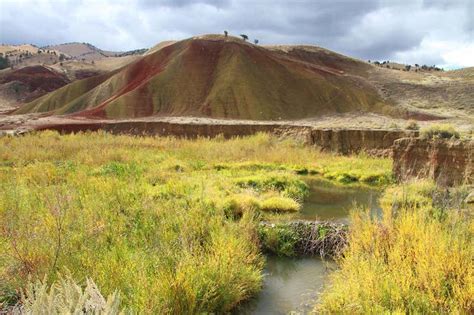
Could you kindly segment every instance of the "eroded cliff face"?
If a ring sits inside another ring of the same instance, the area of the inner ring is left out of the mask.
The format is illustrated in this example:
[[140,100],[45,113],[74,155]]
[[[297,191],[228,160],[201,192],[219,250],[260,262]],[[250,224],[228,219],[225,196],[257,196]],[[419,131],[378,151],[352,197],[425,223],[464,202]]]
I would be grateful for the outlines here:
[[295,139],[302,144],[314,146],[322,150],[342,154],[350,154],[362,152],[379,156],[391,156],[394,140],[406,137],[416,137],[419,133],[415,131],[395,130],[351,129],[321,129],[308,126],[271,123],[182,123],[159,121],[102,121],[98,122],[90,121],[84,122],[79,121],[60,124],[52,124],[37,126],[35,130],[56,130],[62,133],[103,130],[116,134],[153,135],[193,138],[200,137],[215,137],[220,135],[226,138],[251,135],[261,132],[271,133],[281,137],[286,137]]
[[418,138],[403,138],[395,141],[393,148],[393,173],[398,182],[402,182],[412,178],[427,178],[435,180],[439,185],[450,186],[461,184],[471,184],[474,182],[473,173],[474,163],[473,158],[474,144],[474,140],[430,140]]
[[347,154],[358,153],[363,151],[372,155],[385,156],[390,156],[392,152],[392,147],[395,140],[406,137],[414,137],[418,136],[418,131],[390,130],[358,129],[312,129],[311,134],[312,144],[321,147],[322,150],[335,152],[343,154]]

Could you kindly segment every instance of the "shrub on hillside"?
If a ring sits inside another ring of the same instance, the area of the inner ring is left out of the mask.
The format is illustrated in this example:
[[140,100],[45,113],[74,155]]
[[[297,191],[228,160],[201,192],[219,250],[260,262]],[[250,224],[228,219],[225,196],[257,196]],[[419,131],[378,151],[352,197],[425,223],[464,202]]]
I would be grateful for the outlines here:
[[433,125],[428,127],[421,130],[421,137],[427,139],[453,139],[453,138],[457,139],[461,138],[459,132],[455,130],[455,129],[452,125],[446,124],[436,124],[438,125]]
[[413,120],[411,120],[407,123],[406,128],[408,130],[419,130],[419,126],[417,122]]
[[389,125],[389,129],[400,129],[400,126],[396,123],[392,123]]
[[9,67],[10,65],[8,57],[6,57],[0,56],[0,70],[4,69]]

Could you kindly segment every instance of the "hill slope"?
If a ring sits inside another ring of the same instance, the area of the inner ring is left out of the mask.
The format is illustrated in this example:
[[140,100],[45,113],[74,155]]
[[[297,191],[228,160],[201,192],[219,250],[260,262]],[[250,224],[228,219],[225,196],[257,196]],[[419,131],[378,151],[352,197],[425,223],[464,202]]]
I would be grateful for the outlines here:
[[294,119],[319,116],[325,114],[355,111],[382,112],[388,108],[374,88],[363,77],[370,68],[368,64],[321,49],[310,54],[303,48],[286,52],[280,49],[270,49],[249,44],[237,39],[217,36],[204,36],[174,43],[143,57],[121,69],[109,74],[75,82],[24,106],[16,113],[39,112],[50,112],[54,114],[73,114],[87,117],[110,118],[127,118],[157,115],[162,116],[200,116],[247,119]]
[[48,67],[42,66],[30,66],[17,69],[4,71],[0,72],[0,111],[4,110],[13,109],[17,103],[24,102],[28,102],[68,84],[70,81],[65,75]]

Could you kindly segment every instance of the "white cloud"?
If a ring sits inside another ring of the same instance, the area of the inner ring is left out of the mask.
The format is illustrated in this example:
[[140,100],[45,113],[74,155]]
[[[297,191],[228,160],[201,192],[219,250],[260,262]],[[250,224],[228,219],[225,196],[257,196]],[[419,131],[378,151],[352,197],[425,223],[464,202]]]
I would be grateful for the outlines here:
[[413,60],[424,60],[419,64],[435,65],[447,69],[453,69],[472,66],[474,65],[474,43],[470,42],[448,41],[443,41],[428,39],[424,39],[419,46],[411,50],[400,52],[395,55],[395,59],[401,62],[405,62],[407,63]]

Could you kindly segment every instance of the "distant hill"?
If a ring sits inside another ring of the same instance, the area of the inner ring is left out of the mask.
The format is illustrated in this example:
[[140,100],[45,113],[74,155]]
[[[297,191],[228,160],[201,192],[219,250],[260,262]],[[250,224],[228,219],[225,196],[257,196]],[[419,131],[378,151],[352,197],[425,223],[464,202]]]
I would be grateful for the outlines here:
[[[60,45],[40,48],[29,44],[24,45],[0,45],[0,55],[2,63],[0,70],[0,112],[21,106],[25,102],[31,101],[68,83],[78,80],[102,74],[124,66],[140,57],[146,50],[139,50],[121,53],[101,52],[99,57],[90,51],[97,52],[102,51],[89,44],[80,45],[81,49],[77,50],[79,56],[85,52],[88,58],[73,58],[63,50],[59,51],[55,48],[72,47],[68,45]],[[60,85],[56,84],[59,77],[65,78],[64,84]],[[37,83],[41,84],[41,88],[36,88]],[[52,73],[56,74],[53,79]]]
[[73,42],[75,43],[68,43],[56,45],[52,45],[43,47],[44,50],[49,50],[51,49],[56,50],[66,55],[71,58],[76,59],[83,59],[88,61],[101,59],[113,55],[113,53],[109,53],[105,52],[98,48],[90,44],[86,43],[79,43]]
[[44,66],[30,66],[4,72],[6,71],[0,73],[0,99],[2,100],[0,109],[11,106],[19,102],[27,102],[39,97],[47,93],[58,89],[66,85],[71,82],[64,74]]
[[201,116],[225,118],[260,119],[297,119],[351,111],[384,113],[393,109],[380,97],[375,87],[371,86],[364,78],[372,66],[366,63],[320,48],[302,46],[285,49],[278,47],[267,48],[247,43],[235,38],[213,35],[193,38],[170,44],[146,55],[125,67],[108,74],[75,82],[22,107],[17,113],[46,112],[57,114],[74,114],[88,117],[125,118],[159,115],[164,116]]
[[[122,57],[107,57],[107,53],[87,44],[80,46],[82,50],[75,50],[76,56],[99,54],[104,58],[87,61],[75,59],[54,63],[56,49],[78,45],[59,45],[38,55],[29,56],[18,65],[34,65],[35,58],[45,58],[51,62],[49,68],[65,74],[70,81],[80,80],[22,106],[16,113],[47,112],[51,114],[68,114],[104,118],[128,118],[150,116],[195,116],[221,118],[263,119],[277,120],[317,118],[322,116],[352,112],[363,116],[365,112],[421,120],[459,117],[471,120],[474,113],[474,67],[452,71],[406,70],[405,65],[387,67],[354,59],[320,47],[295,45],[260,46],[251,44],[238,38],[215,35],[204,35],[181,41],[164,41],[149,49],[127,53]],[[2,93],[0,93],[0,108],[2,103]]]
[[42,49],[47,50],[55,50],[60,52],[73,59],[80,60],[90,61],[94,61],[109,57],[119,57],[131,55],[140,55],[147,51],[145,49],[140,49],[124,52],[120,52],[106,51],[98,48],[91,44],[87,43],[82,43],[74,42],[72,43],[67,43],[56,45],[52,45],[43,47]]
[[39,48],[33,45],[29,44],[23,44],[21,45],[0,45],[0,53],[4,55],[6,55],[19,52],[20,53],[28,53],[35,54],[38,52]]

